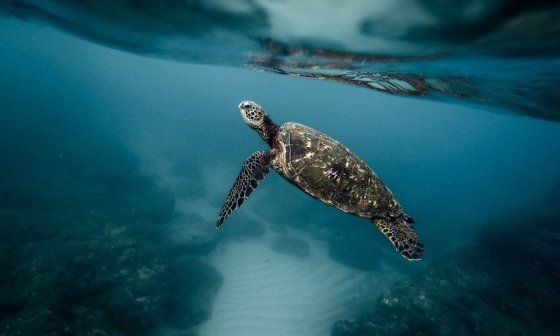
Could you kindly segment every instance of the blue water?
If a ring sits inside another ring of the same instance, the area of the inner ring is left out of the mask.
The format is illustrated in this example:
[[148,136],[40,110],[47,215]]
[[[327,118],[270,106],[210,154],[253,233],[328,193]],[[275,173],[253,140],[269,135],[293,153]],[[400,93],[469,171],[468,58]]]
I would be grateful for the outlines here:
[[[78,25],[45,24],[60,19],[20,20],[11,10],[33,8],[28,2],[9,1],[2,4],[8,15],[0,17],[0,322],[0,335],[247,335],[557,335],[559,262],[560,134],[556,80],[558,60],[553,47],[546,53],[537,48],[519,57],[483,54],[475,57],[456,55],[419,63],[395,65],[408,74],[467,75],[476,79],[478,93],[470,97],[435,90],[427,96],[382,90],[298,76],[279,76],[273,71],[246,70],[242,59],[223,57],[214,48],[186,57],[168,57],[174,46],[163,44],[165,53],[139,52],[93,37]],[[268,147],[243,121],[237,109],[240,100],[258,101],[278,124],[293,121],[309,125],[343,142],[373,167],[417,223],[415,227],[426,247],[422,262],[405,261],[368,221],[349,215],[310,198],[272,171],[246,203],[216,232],[213,224],[243,161],[253,152]],[[55,5],[49,12],[68,14]],[[223,50],[237,55],[233,46]],[[304,53],[304,61],[317,61]]]

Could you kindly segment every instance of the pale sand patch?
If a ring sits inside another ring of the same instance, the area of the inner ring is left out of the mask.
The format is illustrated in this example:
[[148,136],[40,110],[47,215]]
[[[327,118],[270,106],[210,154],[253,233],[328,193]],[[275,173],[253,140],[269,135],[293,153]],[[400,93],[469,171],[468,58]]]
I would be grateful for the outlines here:
[[224,276],[224,283],[216,298],[211,319],[199,326],[197,333],[201,336],[213,336],[220,335],[239,336],[264,335],[270,336],[279,335],[302,336],[329,335],[333,323],[340,319],[353,318],[375,300],[383,290],[399,276],[397,272],[384,266],[374,272],[359,271],[334,262],[329,258],[325,244],[320,241],[309,238],[305,232],[293,230],[290,235],[309,241],[311,256],[301,258],[280,254],[270,249],[270,239],[276,235],[269,230],[263,239],[242,242],[232,241],[226,242],[212,253],[211,260]]

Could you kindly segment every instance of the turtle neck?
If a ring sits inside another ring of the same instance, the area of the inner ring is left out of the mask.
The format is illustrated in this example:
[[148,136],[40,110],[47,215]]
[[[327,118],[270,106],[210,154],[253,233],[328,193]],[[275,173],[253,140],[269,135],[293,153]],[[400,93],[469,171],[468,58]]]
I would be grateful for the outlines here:
[[263,124],[258,128],[256,129],[257,131],[266,143],[272,148],[278,132],[279,126],[277,125],[267,116],[264,120]]

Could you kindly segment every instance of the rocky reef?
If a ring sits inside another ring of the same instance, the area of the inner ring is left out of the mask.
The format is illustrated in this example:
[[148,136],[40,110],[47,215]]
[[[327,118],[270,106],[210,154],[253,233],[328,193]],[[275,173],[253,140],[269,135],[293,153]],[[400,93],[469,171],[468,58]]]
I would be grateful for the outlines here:
[[[4,158],[0,186],[0,335],[147,335],[161,328],[184,331],[210,318],[214,298],[222,283],[222,274],[205,261],[205,253],[212,249],[214,242],[205,242],[179,254],[167,243],[167,234],[174,219],[174,199],[167,191],[157,187],[141,170],[137,158],[116,140],[90,124],[86,131],[71,121],[67,131],[56,135],[38,130],[34,137],[23,138],[16,131],[3,133],[8,140],[0,145],[0,153]],[[18,147],[10,146],[10,140],[18,143]],[[194,224],[197,218],[186,218]]]
[[524,214],[511,214],[507,217],[487,224],[472,243],[430,265],[423,273],[397,284],[379,298],[374,308],[358,319],[335,322],[332,331],[332,336],[399,335],[558,335],[560,331],[558,320],[560,313],[560,291],[558,284],[560,277],[560,209],[558,187],[543,207]]

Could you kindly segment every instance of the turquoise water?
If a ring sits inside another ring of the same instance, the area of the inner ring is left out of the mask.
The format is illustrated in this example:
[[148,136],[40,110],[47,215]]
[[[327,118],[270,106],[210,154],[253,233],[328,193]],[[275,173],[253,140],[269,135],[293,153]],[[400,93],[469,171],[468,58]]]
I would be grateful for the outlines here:
[[[245,16],[257,27],[253,32],[223,14],[233,9],[195,11],[197,4],[175,11],[150,3],[120,2],[96,7],[87,1],[71,6],[65,1],[1,1],[0,32],[0,335],[554,335],[558,333],[559,262],[560,138],[557,75],[556,7],[520,5],[514,9],[494,1],[476,20],[453,18],[467,27],[480,27],[497,13],[503,13],[504,32],[493,26],[467,37],[434,38],[440,35],[427,29],[416,44],[392,34],[366,51],[358,42],[342,46],[330,40],[295,38],[289,29],[278,32],[255,18],[291,17],[301,7],[271,8]],[[350,147],[376,170],[416,222],[415,226],[426,247],[422,262],[406,262],[370,223],[313,200],[272,171],[242,208],[236,211],[218,232],[213,224],[244,159],[267,146],[243,121],[237,107],[240,100],[258,101],[278,124],[294,120],[322,131]],[[511,20],[530,21],[536,10],[542,27],[524,42],[512,41]],[[180,19],[191,10],[195,22],[188,30]],[[213,34],[199,32],[200,25],[210,22]],[[145,12],[169,24],[160,27]],[[392,55],[391,62],[378,62],[381,55]],[[254,43],[270,36],[274,42]],[[114,26],[124,16],[130,20]],[[239,6],[258,3],[238,1]],[[452,20],[437,29],[449,28]]]

